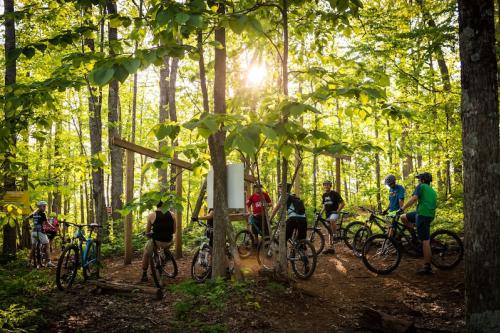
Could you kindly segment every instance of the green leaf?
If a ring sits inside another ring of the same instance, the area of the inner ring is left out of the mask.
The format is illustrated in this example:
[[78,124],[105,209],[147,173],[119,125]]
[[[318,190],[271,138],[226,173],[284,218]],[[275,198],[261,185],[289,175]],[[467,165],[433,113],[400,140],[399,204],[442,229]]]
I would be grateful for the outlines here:
[[203,26],[203,19],[201,15],[191,15],[188,22],[189,24],[190,25],[198,28],[202,28]]
[[248,20],[251,28],[255,31],[259,33],[263,33],[264,31],[262,26],[260,22],[260,21],[253,17],[249,17]]
[[93,69],[89,75],[89,78],[91,82],[97,85],[102,86],[108,84],[113,78],[115,70],[113,68],[105,67],[98,67]]
[[363,3],[359,0],[351,0],[352,3],[356,6],[360,8],[363,8]]
[[164,10],[159,10],[156,16],[156,21],[157,25],[162,26],[166,25],[167,24],[169,20],[169,16],[170,16],[168,12]]
[[224,49],[224,46],[218,41],[211,41],[207,44],[209,44],[213,46],[217,49],[221,49],[220,50]]
[[190,15],[185,13],[178,13],[175,17],[175,21],[182,25],[183,25],[190,19]]
[[237,34],[241,34],[244,30],[248,22],[248,17],[245,15],[237,15],[239,16],[232,17],[229,21],[229,25],[232,31]]
[[176,124],[159,124],[161,125],[157,126],[154,130],[157,140],[162,140],[166,137],[168,136],[172,141],[176,138],[180,131],[180,126]]
[[139,68],[141,64],[141,62],[139,59],[133,58],[132,59],[128,59],[122,63],[123,67],[127,70],[129,74],[133,74],[136,73]]
[[119,65],[115,65],[114,68],[115,72],[114,74],[114,78],[122,83],[126,80],[129,74],[129,73],[124,67],[124,66]]
[[28,46],[26,47],[24,47],[22,51],[23,55],[24,55],[29,59],[30,59],[34,56],[36,51],[34,47]]

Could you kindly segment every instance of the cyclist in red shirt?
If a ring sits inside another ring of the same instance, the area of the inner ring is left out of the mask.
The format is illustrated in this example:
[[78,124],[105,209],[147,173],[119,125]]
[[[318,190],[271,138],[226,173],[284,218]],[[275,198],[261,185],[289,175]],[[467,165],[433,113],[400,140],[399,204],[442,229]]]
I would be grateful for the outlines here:
[[268,194],[262,190],[262,186],[260,183],[256,182],[253,187],[254,193],[250,196],[248,198],[246,203],[248,208],[252,207],[252,214],[250,217],[250,222],[252,226],[252,231],[255,235],[255,239],[258,240],[259,230],[265,236],[269,235],[268,225],[265,220],[267,214],[264,210],[271,206],[271,200]]

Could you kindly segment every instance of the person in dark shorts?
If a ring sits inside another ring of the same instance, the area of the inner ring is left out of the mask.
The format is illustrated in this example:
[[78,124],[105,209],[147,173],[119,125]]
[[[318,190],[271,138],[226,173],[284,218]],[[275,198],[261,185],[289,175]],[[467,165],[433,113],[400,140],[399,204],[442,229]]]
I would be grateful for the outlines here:
[[144,248],[142,262],[142,270],[143,270],[141,282],[145,282],[148,280],[147,273],[150,257],[153,251],[153,240],[157,246],[163,249],[171,246],[173,242],[173,236],[175,232],[175,223],[176,223],[174,215],[169,211],[163,212],[161,208],[164,203],[159,202],[155,211],[149,214],[147,219],[146,234],[150,239],[147,242]]
[[326,214],[326,219],[330,222],[332,229],[332,234],[329,239],[330,247],[323,252],[326,254],[335,254],[333,239],[336,235],[336,231],[337,227],[336,222],[339,216],[338,212],[342,210],[345,204],[340,194],[332,189],[332,182],[326,179],[323,183],[324,192],[322,196],[322,202],[324,210]]
[[56,213],[52,212],[50,216],[43,226],[43,230],[47,236],[49,240],[49,249],[51,254],[52,254],[53,248],[52,244],[55,237],[57,236],[59,228],[59,224]]
[[418,236],[422,243],[424,258],[424,266],[416,272],[417,274],[426,275],[432,274],[431,259],[430,234],[430,230],[431,222],[434,220],[437,206],[437,195],[434,189],[429,185],[432,181],[432,174],[425,172],[415,176],[420,182],[414,191],[412,196],[409,200],[398,212],[399,214],[403,213],[406,208],[410,207],[413,203],[418,202],[416,211],[405,214],[401,216],[402,221],[406,224],[410,223],[416,226]]
[[[297,197],[293,194],[290,194],[291,184],[287,182],[287,191],[283,193],[281,184],[278,188],[280,195],[287,195],[287,205],[286,236],[287,241],[290,237],[291,238],[295,230],[297,230],[297,240],[301,240],[306,238],[307,234],[307,221],[304,207],[303,203],[297,201],[302,199]],[[271,218],[274,217],[281,207],[281,199],[278,199],[277,203],[273,210],[271,214]]]

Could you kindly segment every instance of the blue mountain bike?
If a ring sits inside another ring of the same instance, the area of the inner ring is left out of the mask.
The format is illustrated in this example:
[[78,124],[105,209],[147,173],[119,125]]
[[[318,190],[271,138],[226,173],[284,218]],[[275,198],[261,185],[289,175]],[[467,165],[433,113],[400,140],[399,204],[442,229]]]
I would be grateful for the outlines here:
[[[92,238],[92,233],[102,226],[95,224],[83,225],[67,222],[62,223],[67,226],[73,226],[77,228],[76,232],[69,245],[66,246],[59,258],[56,273],[56,283],[59,290],[64,290],[71,287],[76,277],[79,267],[82,267],[84,279],[86,280],[99,277],[100,261],[100,243],[96,240]],[[90,233],[88,237],[85,237],[84,228],[89,227]]]

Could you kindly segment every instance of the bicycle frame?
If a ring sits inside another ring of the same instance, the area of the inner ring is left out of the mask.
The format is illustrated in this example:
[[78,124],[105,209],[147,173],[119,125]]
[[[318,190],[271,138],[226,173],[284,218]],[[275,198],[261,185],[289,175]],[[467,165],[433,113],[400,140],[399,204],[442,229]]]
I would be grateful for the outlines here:
[[[77,230],[70,243],[74,242],[75,240],[79,240],[77,245],[79,249],[81,266],[86,267],[93,263],[96,259],[88,261],[88,252],[91,246],[94,241],[92,237],[93,228],[90,228],[90,233],[88,239],[85,235],[83,229],[84,225],[79,225],[68,222],[64,222],[68,224],[75,226]],[[85,248],[82,247],[85,242]]]

